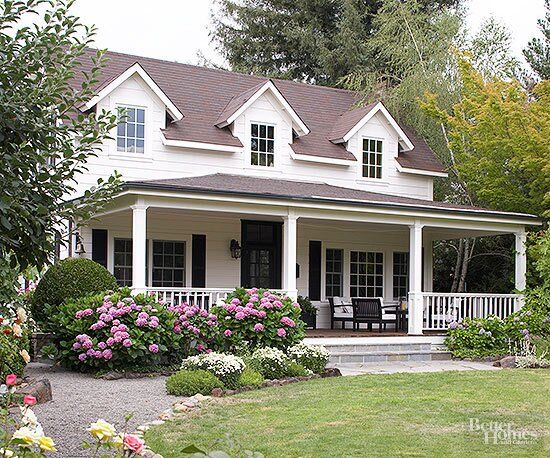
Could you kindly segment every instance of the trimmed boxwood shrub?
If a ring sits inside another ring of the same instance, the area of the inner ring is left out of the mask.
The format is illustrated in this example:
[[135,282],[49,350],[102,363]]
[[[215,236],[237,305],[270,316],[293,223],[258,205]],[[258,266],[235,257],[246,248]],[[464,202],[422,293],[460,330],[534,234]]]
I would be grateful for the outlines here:
[[261,386],[265,379],[259,372],[249,367],[246,367],[239,377],[238,384],[241,388],[246,386],[256,388]]
[[192,396],[197,394],[210,395],[214,388],[224,388],[223,384],[218,378],[208,371],[202,370],[183,370],[171,376],[166,381],[166,387],[168,394],[179,396]]
[[99,264],[91,260],[83,258],[68,258],[58,262],[48,269],[37,286],[33,298],[31,311],[34,319],[40,323],[45,323],[48,318],[48,310],[54,313],[56,308],[68,299],[77,299],[88,295],[116,289],[117,285],[115,277],[105,268]]

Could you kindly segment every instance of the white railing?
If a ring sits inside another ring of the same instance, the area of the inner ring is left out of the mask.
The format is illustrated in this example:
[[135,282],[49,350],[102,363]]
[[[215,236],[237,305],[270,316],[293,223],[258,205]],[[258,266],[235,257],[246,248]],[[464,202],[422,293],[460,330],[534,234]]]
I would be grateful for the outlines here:
[[[170,288],[148,287],[146,290],[148,294],[154,295],[156,300],[161,301],[168,305],[178,305],[185,303],[192,305],[196,305],[200,307],[208,310],[211,306],[216,304],[219,300],[223,300],[236,288]],[[283,295],[283,290],[269,289]]]
[[424,313],[424,330],[443,330],[447,329],[450,322],[454,320],[458,320],[466,318],[485,318],[491,315],[495,315],[503,319],[518,310],[521,306],[522,295],[518,294],[464,293],[437,293],[426,292],[421,293]]
[[234,288],[157,288],[151,287],[147,289],[148,294],[154,295],[156,300],[159,300],[168,305],[179,305],[183,303],[198,305],[201,308],[208,309],[220,300],[224,300],[230,292],[234,291]]

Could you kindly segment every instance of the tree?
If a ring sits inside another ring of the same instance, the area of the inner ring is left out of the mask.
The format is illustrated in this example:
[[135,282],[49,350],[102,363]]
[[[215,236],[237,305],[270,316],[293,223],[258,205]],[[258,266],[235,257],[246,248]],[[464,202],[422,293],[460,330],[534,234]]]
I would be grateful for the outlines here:
[[[72,87],[71,82],[78,68],[78,60],[92,41],[95,29],[83,25],[68,12],[73,0],[40,0],[10,1],[6,0],[0,4],[0,132],[1,165],[0,176],[2,187],[0,198],[0,255],[3,261],[0,272],[5,272],[7,262],[12,269],[23,270],[29,266],[44,267],[53,252],[55,234],[66,220],[86,220],[106,203],[118,189],[119,180],[116,174],[89,190],[77,201],[71,200],[75,192],[76,177],[85,170],[87,160],[116,125],[116,116],[107,112],[83,114],[74,109],[92,97],[98,75],[105,63],[104,54],[101,50],[94,56],[92,68],[79,87]],[[23,26],[33,20],[35,25]]]
[[[227,61],[232,70],[327,85],[337,84],[342,77],[352,72],[358,67],[368,65],[373,59],[366,53],[364,47],[373,31],[373,20],[384,0],[217,0],[218,7],[213,18],[211,37],[220,53]],[[462,0],[417,0],[423,11],[433,11],[442,6],[457,6]]]
[[550,79],[550,0],[545,0],[545,6],[546,10],[545,17],[537,21],[539,28],[543,35],[543,38],[533,38],[529,43],[526,49],[524,49],[523,53],[528,63],[540,79]]
[[456,159],[456,168],[459,178],[465,182],[476,203],[499,210],[517,212],[527,211],[540,215],[547,214],[550,209],[550,143],[550,81],[543,81],[534,88],[534,99],[530,97],[517,80],[506,81],[496,78],[486,81],[480,73],[474,69],[470,60],[462,55],[458,60],[461,83],[461,99],[450,110],[440,107],[436,95],[429,94],[422,106],[431,116],[443,123],[448,132],[448,145]]

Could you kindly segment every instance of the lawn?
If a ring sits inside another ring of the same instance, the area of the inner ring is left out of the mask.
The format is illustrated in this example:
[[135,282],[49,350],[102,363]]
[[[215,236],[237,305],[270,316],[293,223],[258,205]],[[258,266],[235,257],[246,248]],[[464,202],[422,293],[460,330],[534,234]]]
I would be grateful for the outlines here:
[[[370,375],[316,380],[244,393],[217,401],[192,418],[166,423],[148,431],[146,439],[151,448],[166,458],[181,456],[180,450],[191,444],[207,448],[228,432],[237,443],[249,449],[261,452],[268,457],[455,456],[550,456],[550,372],[542,370],[504,370],[481,372],[453,372],[414,374]],[[483,422],[494,421],[512,423],[514,429],[535,433],[538,437],[528,445],[486,445],[482,432],[469,430],[471,417]]]

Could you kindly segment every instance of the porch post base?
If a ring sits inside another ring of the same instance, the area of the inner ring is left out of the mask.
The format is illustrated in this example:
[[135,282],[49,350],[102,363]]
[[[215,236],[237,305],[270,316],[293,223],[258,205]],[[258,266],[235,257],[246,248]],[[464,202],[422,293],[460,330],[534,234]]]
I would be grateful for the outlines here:
[[421,293],[410,292],[409,295],[408,331],[408,335],[423,335],[423,298]]

